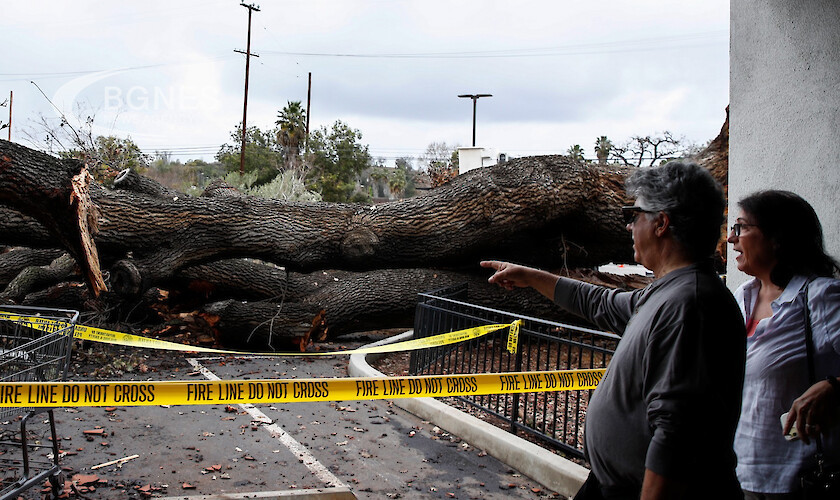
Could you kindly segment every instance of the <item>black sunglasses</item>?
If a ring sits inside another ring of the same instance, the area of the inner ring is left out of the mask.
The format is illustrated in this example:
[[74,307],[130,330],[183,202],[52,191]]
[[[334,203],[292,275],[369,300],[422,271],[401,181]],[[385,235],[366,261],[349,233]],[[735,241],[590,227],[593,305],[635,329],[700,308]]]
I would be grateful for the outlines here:
[[754,224],[739,223],[735,223],[731,228],[731,230],[734,234],[734,235],[739,237],[741,235],[741,231],[743,227],[758,227],[758,225]]
[[621,208],[624,221],[626,225],[628,225],[635,222],[638,214],[643,213],[655,213],[654,211],[646,210],[641,207],[637,206],[623,206]]

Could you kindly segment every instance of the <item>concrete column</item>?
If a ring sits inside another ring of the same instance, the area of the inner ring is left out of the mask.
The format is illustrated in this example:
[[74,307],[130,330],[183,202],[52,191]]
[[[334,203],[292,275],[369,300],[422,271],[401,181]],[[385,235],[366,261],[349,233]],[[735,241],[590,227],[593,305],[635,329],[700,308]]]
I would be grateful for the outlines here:
[[[751,192],[763,189],[786,189],[801,195],[813,205],[822,222],[828,251],[836,258],[840,258],[840,163],[840,21],[840,2],[833,0],[794,2],[787,0],[742,0],[731,3],[729,209],[729,226],[738,215],[737,201]],[[728,283],[733,289],[748,277],[737,271],[731,250],[728,262]]]

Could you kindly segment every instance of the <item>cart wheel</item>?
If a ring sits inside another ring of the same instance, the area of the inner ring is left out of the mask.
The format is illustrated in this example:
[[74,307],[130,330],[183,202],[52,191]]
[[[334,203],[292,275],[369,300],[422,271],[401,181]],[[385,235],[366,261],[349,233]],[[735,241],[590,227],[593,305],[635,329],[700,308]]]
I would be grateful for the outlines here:
[[55,474],[48,477],[50,483],[52,492],[52,498],[57,500],[64,490],[65,479],[65,475],[62,470]]

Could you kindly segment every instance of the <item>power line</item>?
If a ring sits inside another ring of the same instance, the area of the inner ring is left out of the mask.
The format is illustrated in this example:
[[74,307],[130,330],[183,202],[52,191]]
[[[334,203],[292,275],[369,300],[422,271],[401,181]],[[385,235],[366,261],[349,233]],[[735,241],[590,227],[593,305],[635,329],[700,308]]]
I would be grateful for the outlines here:
[[118,72],[123,72],[164,67],[173,66],[179,66],[199,64],[229,60],[237,56],[227,55],[221,55],[201,60],[181,61],[177,61],[144,65],[130,66],[109,70],[102,69],[65,72],[18,73],[0,73],[0,77],[15,77],[11,78],[0,79],[0,82],[17,81],[28,81],[36,78],[40,80],[55,78],[63,78],[93,74],[107,71]]
[[728,42],[728,29],[706,32],[660,37],[642,38],[604,42],[562,45],[550,47],[506,49],[479,51],[419,52],[413,53],[354,53],[332,52],[303,52],[264,50],[263,54],[309,57],[377,58],[388,59],[459,59],[562,56],[645,51],[655,51],[687,47],[679,44],[713,41],[717,38],[725,38]]

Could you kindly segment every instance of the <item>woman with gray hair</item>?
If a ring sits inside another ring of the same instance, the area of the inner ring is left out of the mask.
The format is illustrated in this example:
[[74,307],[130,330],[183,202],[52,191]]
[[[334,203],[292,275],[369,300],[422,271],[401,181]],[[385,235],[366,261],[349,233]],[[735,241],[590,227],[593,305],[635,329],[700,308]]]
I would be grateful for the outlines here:
[[585,427],[585,452],[592,471],[575,499],[742,498],[735,474],[735,455],[731,447],[739,413],[744,370],[745,330],[737,303],[713,270],[712,257],[719,238],[725,203],[721,188],[706,170],[693,163],[670,162],[662,167],[638,169],[626,180],[627,192],[637,200],[632,206],[622,207],[623,218],[633,238],[634,259],[654,272],[655,281],[643,289],[630,292],[609,289],[558,276],[545,271],[499,261],[484,261],[480,265],[496,270],[489,281],[507,288],[532,287],[565,309],[622,336],[603,379],[588,405]]

